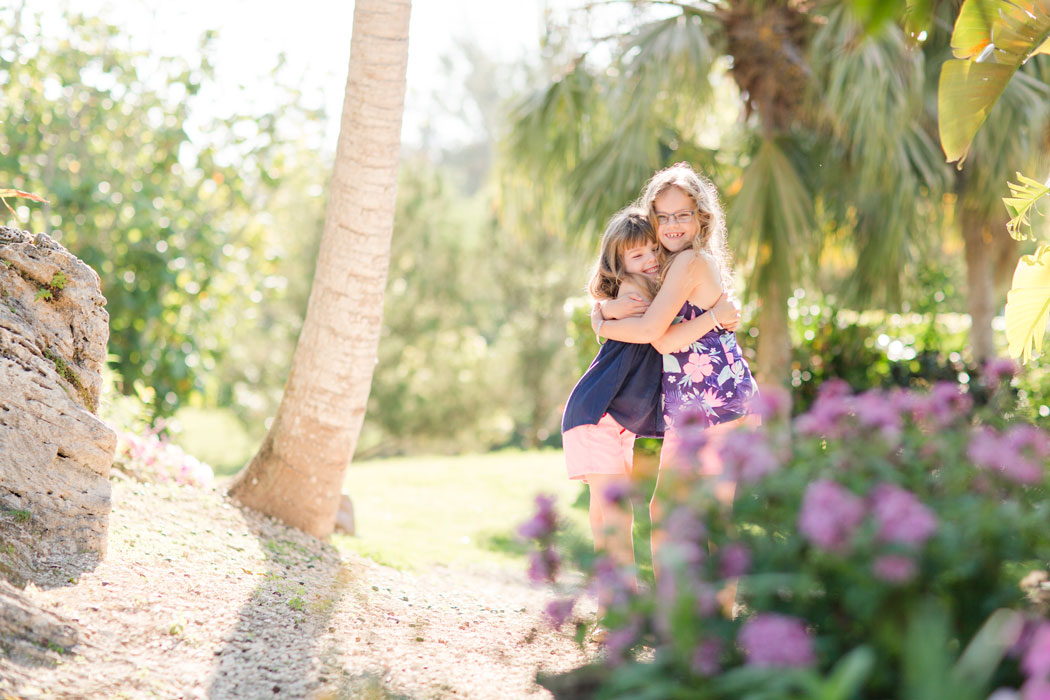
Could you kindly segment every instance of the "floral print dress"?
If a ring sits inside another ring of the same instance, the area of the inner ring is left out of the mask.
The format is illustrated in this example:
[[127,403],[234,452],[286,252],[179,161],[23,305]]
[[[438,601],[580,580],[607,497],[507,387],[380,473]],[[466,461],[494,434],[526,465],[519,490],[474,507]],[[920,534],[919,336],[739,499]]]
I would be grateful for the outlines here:
[[[733,332],[713,330],[685,348],[663,356],[662,393],[664,420],[669,431],[687,424],[705,427],[741,418],[747,414],[749,401],[758,394],[758,389]],[[674,323],[695,319],[707,312],[686,301]]]

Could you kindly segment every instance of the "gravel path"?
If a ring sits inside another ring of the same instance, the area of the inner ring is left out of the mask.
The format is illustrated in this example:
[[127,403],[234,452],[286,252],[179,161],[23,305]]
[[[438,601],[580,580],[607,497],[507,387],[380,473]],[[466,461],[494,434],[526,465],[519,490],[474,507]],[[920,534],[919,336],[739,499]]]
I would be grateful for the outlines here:
[[80,642],[68,653],[47,650],[35,663],[0,657],[0,698],[238,698],[550,698],[533,680],[537,671],[565,671],[584,663],[593,649],[582,652],[572,639],[570,625],[555,633],[541,619],[552,592],[531,587],[520,572],[435,568],[419,573],[402,572],[335,549],[270,519],[233,507],[219,491],[115,481],[107,558],[91,570],[49,589],[28,587],[29,598],[78,626]]

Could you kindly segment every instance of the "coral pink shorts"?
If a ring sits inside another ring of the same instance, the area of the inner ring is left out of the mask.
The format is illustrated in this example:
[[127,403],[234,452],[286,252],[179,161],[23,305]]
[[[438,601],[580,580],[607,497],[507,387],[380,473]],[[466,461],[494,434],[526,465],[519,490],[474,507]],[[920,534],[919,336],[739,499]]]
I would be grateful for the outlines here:
[[586,479],[586,474],[610,474],[615,475],[630,474],[632,469],[635,435],[621,426],[613,417],[606,412],[596,425],[582,425],[573,428],[563,434],[563,446],[569,479]]

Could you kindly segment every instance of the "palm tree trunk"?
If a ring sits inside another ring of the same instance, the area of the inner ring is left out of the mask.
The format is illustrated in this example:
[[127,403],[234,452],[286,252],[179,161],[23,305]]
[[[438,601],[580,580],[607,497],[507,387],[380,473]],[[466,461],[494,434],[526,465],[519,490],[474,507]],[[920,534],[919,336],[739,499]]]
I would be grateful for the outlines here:
[[[971,317],[970,342],[973,359],[978,364],[995,355],[994,338],[992,326],[996,306],[995,281],[995,269],[998,252],[993,240],[993,229],[987,217],[975,208],[963,206],[960,213],[960,222],[964,240],[967,280],[968,310]],[[1005,225],[998,228],[1003,236],[1007,235]]]
[[411,0],[357,0],[355,4],[349,70],[329,202],[310,300],[285,391],[274,422],[255,457],[239,475],[229,492],[237,501],[321,538],[332,532],[345,469],[352,458],[364,416],[377,353],[393,223],[404,96]]

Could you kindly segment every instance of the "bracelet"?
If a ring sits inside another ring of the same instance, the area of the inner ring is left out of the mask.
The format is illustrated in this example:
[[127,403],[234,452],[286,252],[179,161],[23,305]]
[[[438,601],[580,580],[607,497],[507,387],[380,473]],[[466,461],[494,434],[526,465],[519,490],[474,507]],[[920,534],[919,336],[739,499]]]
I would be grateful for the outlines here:
[[599,321],[596,331],[596,338],[599,345],[604,345],[603,340],[600,334],[601,329],[603,324],[605,323],[606,319],[603,319]]
[[[714,330],[724,331],[725,329],[720,323],[714,313],[712,308],[709,312],[714,323]],[[600,329],[600,324],[599,327]]]

